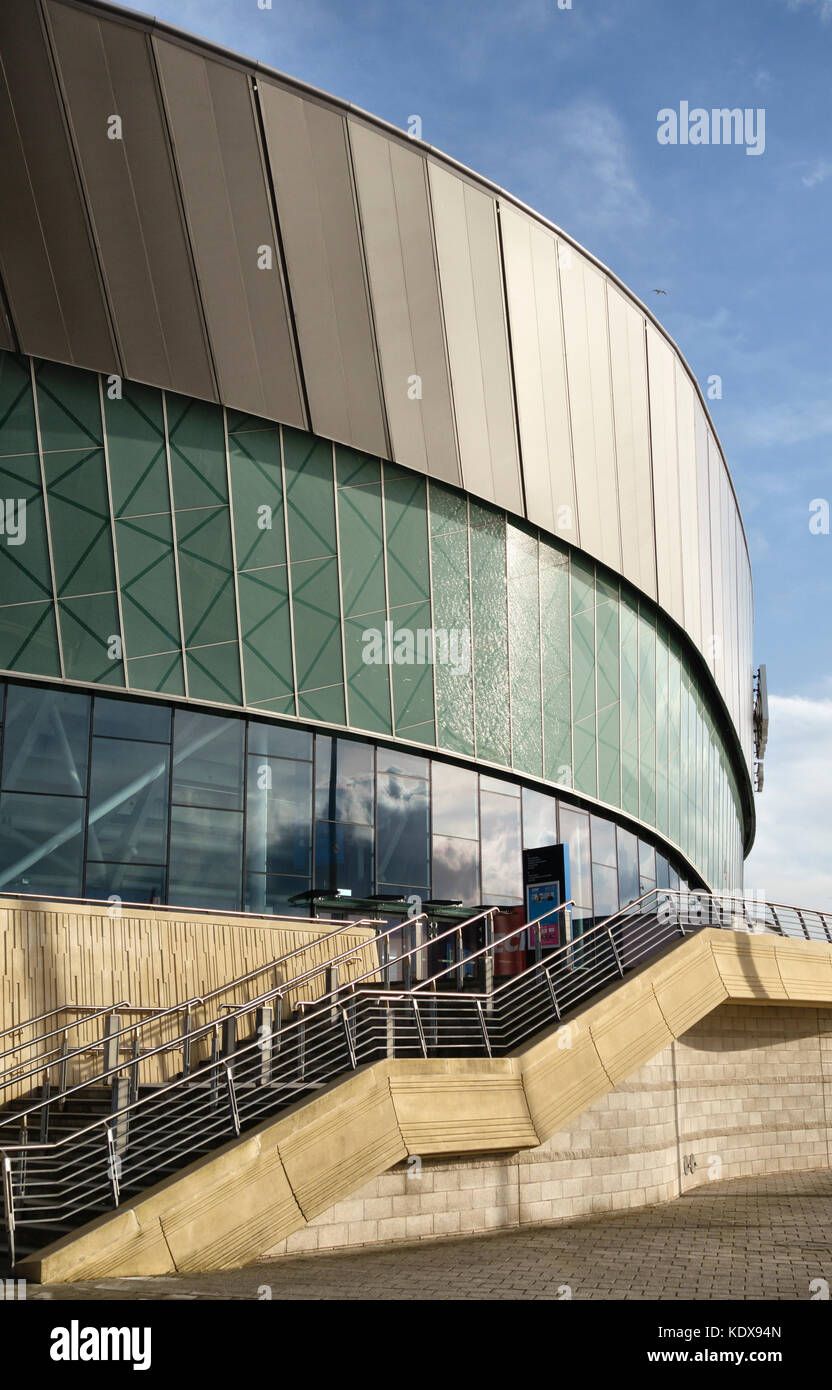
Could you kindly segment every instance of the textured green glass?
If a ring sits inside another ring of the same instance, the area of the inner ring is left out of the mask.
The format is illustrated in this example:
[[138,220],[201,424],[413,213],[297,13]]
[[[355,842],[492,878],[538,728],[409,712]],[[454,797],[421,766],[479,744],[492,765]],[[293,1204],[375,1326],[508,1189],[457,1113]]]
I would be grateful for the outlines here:
[[127,659],[175,651],[180,647],[180,638],[175,569],[170,514],[160,514],[116,522],[116,537]]
[[386,525],[389,604],[393,607],[430,598],[427,516],[427,491],[426,480],[416,475],[400,477],[385,464],[384,473],[384,492]]
[[668,735],[669,721],[668,698],[668,646],[667,635],[663,626],[660,622],[657,631],[656,658],[656,824],[666,834],[668,829]]
[[[416,659],[412,662],[393,662],[391,667],[393,691],[395,731],[423,742],[425,727],[433,727],[434,713],[433,681],[434,668],[430,661],[419,658],[430,653],[429,633],[431,626],[431,609],[428,601],[404,606],[390,610],[390,618],[394,653],[402,648],[402,639],[396,640],[396,633],[405,633],[403,651],[409,655],[408,633]],[[451,660],[456,656],[460,667],[465,666],[465,654],[449,649]]]
[[115,592],[62,599],[58,606],[66,678],[122,687],[125,682],[120,640],[119,613]]
[[540,776],[543,770],[543,748],[542,744],[538,552],[537,532],[521,524],[506,523],[506,534],[511,714],[512,763],[515,768]]
[[229,436],[229,456],[237,564],[239,570],[243,571],[284,564],[286,560],[282,479],[279,430],[274,427]]
[[247,703],[258,703],[291,695],[293,690],[288,582],[287,566],[276,566],[241,574],[238,578],[240,617]]
[[667,827],[669,836],[676,844],[680,841],[680,744],[681,722],[681,680],[680,657],[678,644],[672,636],[669,641],[668,668],[668,808]]
[[116,516],[140,516],[170,511],[171,504],[164,430],[162,396],[159,390],[123,381],[121,399],[110,399],[105,386],[104,407],[112,498]]
[[239,650],[236,642],[228,642],[205,647],[197,647],[186,650],[189,695],[194,698],[240,705],[242,698],[239,658]]
[[0,456],[37,453],[37,439],[29,360],[9,353],[0,352]]
[[571,786],[573,764],[570,661],[570,611],[568,554],[562,546],[542,538],[540,545],[540,584],[542,663],[542,689],[545,764],[544,773],[549,780]]
[[656,639],[654,615],[642,603],[639,614],[639,721],[640,805],[642,818],[651,824],[655,824],[656,802],[655,780],[656,776],[655,712],[656,708]]
[[[0,457],[0,503],[3,534],[0,538],[0,597],[5,605],[52,598],[52,589],[44,514],[39,459],[36,454]],[[12,527],[18,535],[7,535],[6,511],[11,506]]]
[[115,589],[115,577],[104,454],[103,449],[89,451],[69,450],[44,456],[50,530],[57,590],[60,597],[105,592]]
[[19,671],[34,675],[61,676],[54,608],[52,601],[0,607],[0,667],[7,670]]
[[175,510],[211,506],[228,501],[227,471],[222,409],[214,404],[193,400],[168,392],[166,398],[174,504]]
[[332,445],[303,432],[284,427],[283,432],[290,556],[293,562],[334,555],[336,548],[332,453]]
[[131,688],[173,695],[185,695],[182,656],[178,653],[165,653],[158,655],[127,660],[128,683]]
[[[384,642],[386,609],[359,617],[344,619],[344,634],[349,706],[349,722],[353,726],[375,732],[388,733],[392,731],[390,708],[390,669],[385,658],[389,644]],[[374,635],[379,635],[379,641],[371,641]]]
[[[432,544],[434,629],[454,635],[458,644],[464,644],[466,631],[470,643],[470,615],[467,529],[433,535]],[[450,664],[437,663],[435,668],[436,690],[436,717],[438,741],[442,748],[474,755],[473,716],[473,683],[470,675],[456,673]]]
[[438,483],[430,482],[429,489],[430,525],[431,537],[468,528],[468,510],[465,496]]
[[36,362],[35,369],[38,413],[43,452],[70,449],[88,449],[92,446],[99,446],[103,443],[98,378],[96,374],[53,362]]
[[227,507],[177,513],[176,524],[182,611],[186,646],[207,645],[237,639],[229,514]]
[[500,526],[475,526],[470,533],[473,657],[477,719],[477,756],[507,766],[511,765],[511,723],[508,666],[508,608],[505,525],[500,515]]
[[291,564],[291,575],[297,683],[299,693],[343,682],[337,563],[334,557]]
[[344,612],[346,616],[377,613],[386,607],[381,485],[375,484],[338,488],[338,515],[340,542],[340,565]]
[[679,843],[687,854],[689,848],[689,796],[690,778],[688,729],[689,707],[689,687],[687,671],[683,660],[681,666],[681,708],[680,731],[680,831]]
[[638,661],[638,607],[636,601],[624,594],[620,617],[621,653],[621,746],[622,768],[622,807],[632,815],[639,816],[639,744]]

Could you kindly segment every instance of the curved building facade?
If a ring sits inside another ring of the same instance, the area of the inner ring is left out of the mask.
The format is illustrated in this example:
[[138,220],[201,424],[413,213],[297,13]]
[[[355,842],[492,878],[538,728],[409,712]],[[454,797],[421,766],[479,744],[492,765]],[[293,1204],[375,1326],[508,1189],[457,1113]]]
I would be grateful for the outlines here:
[[0,890],[283,911],[314,889],[520,904],[522,847],[567,843],[578,916],[600,918],[656,883],[738,888],[752,835],[752,587],[745,536],[730,477],[700,390],[672,341],[622,283],[558,229],[438,152],[328,96],[124,10],[72,0],[26,0],[0,16],[0,122],[7,200],[0,226],[0,474],[4,506],[0,554],[0,672],[5,678],[0,804]]

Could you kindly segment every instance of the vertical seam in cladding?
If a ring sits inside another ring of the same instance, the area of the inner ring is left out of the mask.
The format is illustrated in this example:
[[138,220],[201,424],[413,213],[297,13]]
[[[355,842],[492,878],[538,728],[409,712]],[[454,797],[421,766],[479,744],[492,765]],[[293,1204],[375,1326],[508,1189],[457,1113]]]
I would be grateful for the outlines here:
[[[432,635],[432,647],[434,658],[431,664],[431,675],[433,695],[433,746],[438,747],[438,711],[436,691],[435,635],[436,629],[433,584],[431,513],[430,493],[433,482],[426,476],[425,483],[428,573],[430,616],[430,624]],[[473,651],[471,661],[473,670]]]
[[29,357],[29,365],[41,483],[45,529],[52,590],[52,600],[61,679],[65,679],[66,675],[61,628],[61,619],[55,570],[46,476],[44,460],[36,377],[33,357]]
[[[125,375],[123,350],[119,337],[117,325],[110,300],[100,247],[81,169],[76,143],[72,129],[69,104],[63,82],[45,0],[37,0],[47,60],[51,72],[55,94],[60,111],[64,137],[76,187],[88,243],[94,265],[105,318],[107,323],[113,352],[121,375]],[[72,352],[72,345],[68,338],[68,346]]]
[[615,481],[615,491],[616,525],[618,540],[617,572],[622,574],[624,561],[624,550],[621,520],[621,494],[617,442],[615,401],[613,385],[611,335],[609,313],[609,282],[604,276],[604,318],[606,333],[606,348],[611,416],[612,458]]
[[293,583],[293,576],[290,549],[288,515],[289,506],[286,479],[284,448],[284,427],[279,425],[279,441],[283,510],[284,538],[286,557],[287,589],[289,622],[289,636],[292,682],[292,692],[295,718],[298,718],[298,687],[295,650],[293,597],[292,593]]
[[539,698],[541,742],[541,755],[540,770],[542,776],[546,777],[546,744],[544,686],[543,640],[543,600],[541,576],[541,561],[542,543],[540,533],[536,528],[537,570],[538,641],[539,673]]
[[509,766],[514,769],[514,730],[511,651],[511,603],[509,573],[509,518],[504,512],[503,517],[506,625],[507,692],[508,698],[509,733]]
[[478,743],[478,736],[476,710],[476,665],[474,653],[474,637],[473,614],[471,561],[471,539],[470,498],[466,495],[466,557],[468,588],[468,615],[469,649],[471,653],[471,709],[472,723],[471,727],[474,756],[477,757]]
[[231,473],[228,423],[226,406],[222,405],[223,430],[228,499],[228,518],[230,534],[237,634],[236,639],[240,672],[241,692],[241,700],[243,708],[247,707],[245,668],[242,641],[242,627],[239,597],[239,586]]
[[368,322],[378,396],[382,429],[388,458],[393,459],[391,438],[383,383],[379,345],[368,269],[362,217],[360,208],[348,119],[343,115],[341,122],[345,147],[347,176],[349,180],[354,213],[358,248],[368,316]]
[[650,489],[652,513],[652,550],[653,576],[655,584],[655,602],[660,605],[662,600],[659,588],[658,573],[658,523],[656,507],[654,467],[652,399],[648,330],[647,320],[642,318],[643,332],[644,357],[647,397],[647,416],[648,458],[650,477]]
[[392,667],[392,651],[389,646],[393,636],[390,609],[386,518],[386,502],[384,480],[384,465],[380,460],[379,465],[380,491],[380,503],[382,530],[382,552],[385,598],[385,618],[390,627],[385,626],[385,632],[388,637],[387,647],[388,663],[388,683],[390,707],[390,725],[391,733],[396,734],[396,724]]
[[342,558],[339,513],[339,504],[337,478],[337,460],[335,442],[330,442],[335,533],[336,567],[339,603],[339,629],[344,700],[344,726],[350,728],[349,697],[346,657],[346,622],[344,608],[341,563]]
[[[559,302],[561,339],[563,355],[563,374],[565,402],[569,434],[570,467],[572,482],[573,517],[574,545],[581,549],[581,531],[575,458],[571,392],[566,332],[564,301],[560,257],[561,242],[555,239],[555,270]],[[569,623],[571,644],[571,559],[570,568]],[[570,647],[570,691],[571,689],[571,645]],[[568,253],[572,254],[571,246]]]
[[170,508],[171,534],[177,604],[180,632],[180,648],[182,665],[183,685],[186,698],[190,698],[189,691],[189,677],[182,600],[182,590],[180,574],[178,536],[174,491],[173,487],[167,405],[167,394],[165,390],[161,392],[166,462]]
[[[2,264],[0,261],[0,314],[5,320],[11,340],[11,352],[17,355],[21,354],[20,338],[12,314],[10,300],[5,288],[2,278]],[[2,71],[2,66],[0,66],[0,74]]]
[[112,493],[109,457],[109,445],[104,405],[103,382],[101,374],[97,372],[96,377],[97,382],[102,435],[105,477],[107,492],[114,573],[122,651],[121,655],[125,689],[128,685],[126,638],[118,558],[116,525]]
[[[497,240],[498,267],[500,278],[507,360],[512,408],[512,421],[515,441],[517,472],[520,488],[520,507],[522,514],[529,519],[525,482],[522,448],[519,421],[519,411],[508,298],[507,277],[504,252],[500,203],[495,197],[494,202]],[[544,408],[544,430],[546,425]],[[548,450],[546,462],[548,472]],[[532,264],[532,277],[535,270]]]
[[[428,160],[422,157],[423,175],[427,201],[427,209],[439,313],[439,321],[443,347],[448,396],[456,458],[457,486],[461,486],[463,482],[461,452],[453,380],[451,369],[445,310],[442,285],[431,183]],[[430,461],[427,468],[430,474]]]

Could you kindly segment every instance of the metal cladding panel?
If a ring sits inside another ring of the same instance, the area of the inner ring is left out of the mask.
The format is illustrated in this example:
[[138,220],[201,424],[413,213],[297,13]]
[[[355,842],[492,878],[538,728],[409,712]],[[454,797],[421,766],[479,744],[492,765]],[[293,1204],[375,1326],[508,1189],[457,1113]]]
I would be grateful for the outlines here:
[[705,414],[700,404],[696,401],[695,409],[697,492],[697,510],[699,541],[700,606],[701,624],[701,649],[712,672],[714,664],[714,625],[709,486],[708,445],[708,429]]
[[157,57],[222,401],[242,411],[271,416],[300,427],[305,424],[278,247],[255,119],[250,77],[243,72],[167,41],[153,38]]
[[527,515],[531,521],[576,544],[578,539],[576,505],[557,259],[559,250],[555,237],[507,204],[500,205],[500,215],[512,349]]
[[712,669],[715,680],[725,695],[725,642],[723,596],[723,546],[722,541],[720,476],[722,469],[722,462],[715,438],[709,429],[708,435],[709,487],[713,608],[714,635]]
[[0,149],[2,153],[3,214],[0,220],[0,269],[23,352],[106,371],[120,368],[109,325],[101,282],[38,8],[32,4],[0,5],[0,54],[2,61],[0,88]]
[[642,315],[613,288],[608,286],[608,313],[622,548],[622,572],[655,600],[656,594],[655,539],[650,448],[650,427],[644,319]]
[[435,478],[459,485],[461,481],[435,256],[424,157],[351,120],[348,126],[352,151],[393,459]]
[[621,570],[621,550],[606,304],[605,279],[583,258],[573,254],[561,260],[561,276],[567,367],[578,507],[578,524],[582,547],[615,570]]
[[429,166],[437,249],[464,487],[480,497],[523,514],[522,488],[515,428],[495,202],[492,197],[469,186],[457,176],[431,162]]
[[674,360],[673,352],[662,337],[648,323],[647,333],[650,386],[651,440],[653,466],[658,584],[658,600],[679,623],[684,626],[684,613],[678,461]]
[[286,261],[313,431],[372,453],[387,454],[386,432],[344,119],[341,115],[260,78],[258,88]]
[[[148,38],[144,32],[50,0],[47,7],[72,132],[78,156],[125,371],[128,377],[203,397],[215,394],[201,311],[181,213]],[[117,116],[122,128],[114,134],[111,123]]]
[[5,308],[3,300],[3,289],[0,285],[0,350],[15,350],[15,346],[10,323]]
[[695,394],[692,384],[677,359],[675,363],[681,542],[685,622],[687,631],[697,645],[702,646],[701,604],[699,566],[699,535],[697,517],[697,470],[696,451]]

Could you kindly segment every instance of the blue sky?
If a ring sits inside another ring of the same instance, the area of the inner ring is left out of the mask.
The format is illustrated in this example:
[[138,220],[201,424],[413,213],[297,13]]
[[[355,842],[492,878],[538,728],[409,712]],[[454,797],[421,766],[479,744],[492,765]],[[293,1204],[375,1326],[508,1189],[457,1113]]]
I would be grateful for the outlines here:
[[[758,798],[758,846],[747,868],[750,885],[774,898],[832,908],[832,793],[824,783],[832,763],[832,535],[809,532],[809,503],[832,495],[832,236],[832,0],[572,0],[571,11],[549,0],[271,0],[271,9],[260,9],[256,0],[153,0],[155,15],[302,78],[404,127],[418,113],[425,138],[533,205],[594,252],[659,314],[703,385],[713,373],[723,379],[723,399],[710,403],[739,496],[750,545],[756,596],[756,660],[767,662],[773,716],[764,795]],[[753,158],[738,146],[661,146],[656,113],[684,101],[695,107],[765,108],[766,152]]]

